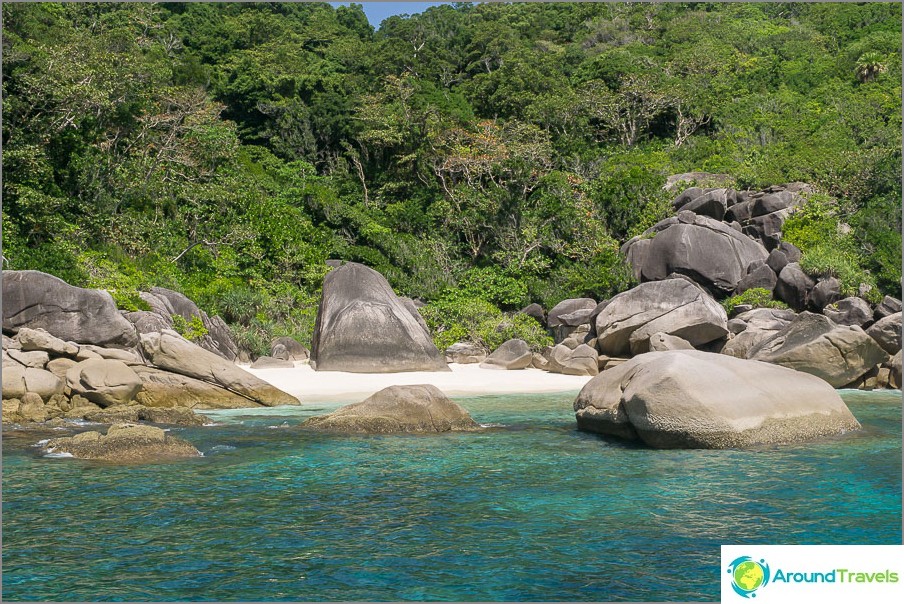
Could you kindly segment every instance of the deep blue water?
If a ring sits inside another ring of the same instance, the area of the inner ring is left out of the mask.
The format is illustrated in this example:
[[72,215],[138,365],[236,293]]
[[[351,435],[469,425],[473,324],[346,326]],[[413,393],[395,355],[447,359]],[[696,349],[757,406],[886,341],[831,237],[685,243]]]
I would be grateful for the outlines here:
[[3,596],[5,600],[480,600],[664,601],[719,600],[719,545],[725,543],[842,544],[901,544],[901,394],[843,392],[863,431],[802,446],[777,446],[748,451],[655,451],[621,445],[576,431],[571,405],[575,395],[518,395],[459,399],[479,423],[500,425],[484,432],[435,436],[338,437],[313,434],[291,428],[306,417],[338,406],[214,413],[219,426],[175,430],[206,453],[201,459],[163,465],[120,467],[94,462],[39,457],[30,445],[38,436],[3,435]]

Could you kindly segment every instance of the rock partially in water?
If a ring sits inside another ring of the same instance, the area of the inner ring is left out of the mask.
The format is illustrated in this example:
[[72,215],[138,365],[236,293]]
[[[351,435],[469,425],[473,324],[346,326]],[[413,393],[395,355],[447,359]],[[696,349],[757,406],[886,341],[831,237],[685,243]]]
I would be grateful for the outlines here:
[[586,384],[574,404],[579,429],[641,442],[655,448],[733,448],[765,444],[798,442],[859,429],[859,424],[834,389],[819,378],[783,367],[721,355],[696,351],[669,351],[644,354],[601,374]]
[[148,407],[161,408],[171,408],[180,407],[190,409],[227,409],[262,406],[245,397],[208,382],[151,367],[134,367],[135,370],[142,382],[143,388],[136,396],[137,402]]
[[169,435],[159,427],[127,424],[117,424],[110,427],[105,434],[93,431],[84,432],[71,437],[66,437],[49,440],[44,446],[45,452],[57,455],[67,454],[75,458],[126,463],[163,461],[183,458],[200,457],[200,453],[194,446],[182,439]]
[[141,334],[141,346],[147,359],[155,366],[161,369],[206,382],[230,391],[254,403],[270,406],[300,404],[297,399],[253,375],[221,357],[194,344],[183,338],[176,332],[167,330],[159,333]]
[[434,433],[454,431],[474,431],[480,428],[464,408],[451,400],[433,385],[407,385],[403,386],[391,386],[376,393],[364,401],[342,407],[329,415],[313,417],[302,424],[306,428],[345,433]]
[[131,405],[120,405],[103,408],[77,407],[67,415],[71,418],[81,418],[91,422],[110,424],[125,423],[136,423],[141,421],[160,424],[200,426],[209,424],[213,421],[189,409],[180,407],[162,408],[147,407],[143,405],[133,404]]

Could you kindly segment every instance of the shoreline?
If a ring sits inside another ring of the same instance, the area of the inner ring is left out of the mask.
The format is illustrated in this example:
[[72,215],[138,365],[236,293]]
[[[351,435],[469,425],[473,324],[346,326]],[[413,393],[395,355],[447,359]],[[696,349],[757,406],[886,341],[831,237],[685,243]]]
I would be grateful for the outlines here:
[[478,364],[449,364],[450,372],[357,373],[328,371],[318,372],[313,370],[307,362],[296,362],[295,368],[252,369],[247,365],[239,365],[246,371],[299,399],[303,405],[325,402],[360,402],[381,389],[394,385],[433,384],[451,398],[489,395],[549,393],[579,391],[593,376],[573,376],[547,372],[539,369],[507,370],[481,369]]

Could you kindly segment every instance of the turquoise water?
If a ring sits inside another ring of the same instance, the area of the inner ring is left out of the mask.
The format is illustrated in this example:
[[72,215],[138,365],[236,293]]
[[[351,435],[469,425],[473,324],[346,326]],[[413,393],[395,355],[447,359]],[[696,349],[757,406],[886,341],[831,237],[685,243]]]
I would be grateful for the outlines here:
[[519,601],[718,600],[720,543],[901,544],[901,393],[842,393],[865,429],[859,433],[802,446],[769,447],[750,451],[654,451],[616,444],[576,431],[571,406],[575,394],[494,396],[459,400],[480,423],[499,425],[481,433],[423,436],[336,437],[307,433],[291,427],[308,416],[336,407],[215,413],[218,426],[174,430],[204,451],[204,458],[165,465],[121,467],[69,459],[42,458],[28,445],[39,437],[5,433],[3,447],[3,595],[6,600],[497,600]]

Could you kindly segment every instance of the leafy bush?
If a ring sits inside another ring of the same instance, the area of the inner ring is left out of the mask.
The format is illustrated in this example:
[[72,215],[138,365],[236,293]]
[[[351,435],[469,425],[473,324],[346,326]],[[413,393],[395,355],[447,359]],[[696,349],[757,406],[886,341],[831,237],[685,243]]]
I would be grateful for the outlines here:
[[173,315],[173,329],[187,340],[195,342],[199,340],[204,336],[208,334],[208,330],[204,325],[202,320],[198,315],[193,315],[191,320],[186,320],[182,315]]
[[432,302],[419,310],[430,328],[433,335],[434,343],[441,351],[458,341],[468,341],[482,346],[491,351],[509,339],[517,338],[525,340],[534,350],[551,344],[552,340],[543,328],[535,319],[518,313],[512,314],[504,313],[492,304],[481,299],[455,295]]
[[459,288],[457,296],[467,298],[479,298],[500,306],[513,306],[522,305],[527,295],[527,287],[522,281],[506,274],[496,267],[470,268],[459,280]]
[[115,251],[90,251],[84,252],[78,256],[78,263],[87,278],[82,285],[89,288],[106,289],[111,295],[118,308],[129,311],[150,310],[150,306],[139,297],[139,291],[150,286],[147,276],[138,269],[134,264],[126,258],[116,258]]
[[721,302],[729,316],[737,306],[749,304],[755,308],[778,308],[785,309],[789,307],[781,301],[774,300],[770,290],[763,288],[752,288],[740,294],[727,298]]
[[860,295],[861,285],[865,286],[867,299],[874,302],[882,298],[874,277],[860,265],[861,252],[856,240],[849,230],[839,223],[837,209],[833,200],[825,196],[814,195],[785,221],[783,228],[783,239],[797,246],[802,251],[801,268],[809,275],[815,277],[835,277],[841,282],[841,291],[845,296]]

